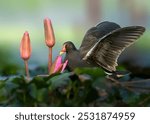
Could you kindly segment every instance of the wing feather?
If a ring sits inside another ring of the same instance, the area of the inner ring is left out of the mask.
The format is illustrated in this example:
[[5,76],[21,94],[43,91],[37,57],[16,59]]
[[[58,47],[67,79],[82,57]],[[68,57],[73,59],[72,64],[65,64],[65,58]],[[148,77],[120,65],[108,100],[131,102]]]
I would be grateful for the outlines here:
[[99,40],[89,51],[84,57],[83,59],[88,61],[90,62],[92,60],[98,65],[110,72],[111,72],[116,70],[117,62],[118,58],[124,49],[132,44],[144,33],[145,29],[144,27],[140,26],[129,26],[131,27],[127,27],[121,28],[111,32],[105,36],[100,39]]
[[117,24],[112,22],[104,21],[106,22],[102,22],[98,24],[94,27],[90,28],[86,33],[82,41],[81,45],[79,49],[81,57],[84,57],[87,53],[94,45],[94,44],[98,42],[100,38],[101,38],[112,31],[117,29],[121,27]]

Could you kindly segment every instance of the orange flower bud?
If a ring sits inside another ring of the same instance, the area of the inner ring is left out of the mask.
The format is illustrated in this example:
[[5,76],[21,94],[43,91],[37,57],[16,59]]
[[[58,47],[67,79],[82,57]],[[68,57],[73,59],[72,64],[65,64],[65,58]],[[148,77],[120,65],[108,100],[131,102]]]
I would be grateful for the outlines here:
[[28,60],[30,58],[31,54],[31,49],[30,40],[29,33],[26,31],[23,36],[22,39],[20,47],[20,55],[23,60]]
[[49,18],[45,18],[44,21],[44,25],[45,39],[46,45],[49,47],[53,47],[55,44],[55,38],[53,29],[51,21]]

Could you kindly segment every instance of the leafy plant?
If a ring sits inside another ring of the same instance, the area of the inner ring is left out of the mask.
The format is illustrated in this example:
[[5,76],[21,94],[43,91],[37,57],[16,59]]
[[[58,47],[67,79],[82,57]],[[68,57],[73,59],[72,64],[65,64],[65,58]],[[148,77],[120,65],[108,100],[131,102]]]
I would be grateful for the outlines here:
[[[98,68],[90,69],[92,68],[81,68],[83,69],[78,68],[73,72],[69,72],[53,74],[49,76],[36,76],[32,78],[29,82],[22,76],[9,77],[6,79],[0,80],[0,105],[3,106],[149,106],[150,100],[149,93],[150,89],[150,85],[149,80],[133,81],[128,81],[123,78],[119,80],[115,79],[107,78],[104,75],[103,71]],[[138,85],[142,83],[144,85]]]

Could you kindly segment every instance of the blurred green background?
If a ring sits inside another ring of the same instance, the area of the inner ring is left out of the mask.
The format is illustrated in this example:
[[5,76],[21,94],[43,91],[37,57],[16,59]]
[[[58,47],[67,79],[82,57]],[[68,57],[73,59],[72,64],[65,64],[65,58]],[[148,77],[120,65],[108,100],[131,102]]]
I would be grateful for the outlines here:
[[140,53],[144,51],[145,55],[150,53],[150,7],[149,0],[73,0],[13,0],[0,0],[0,57],[1,55],[0,62],[0,69],[11,64],[19,67],[23,67],[23,62],[20,58],[19,48],[21,39],[24,32],[27,31],[30,33],[30,37],[32,45],[32,55],[29,61],[31,67],[36,65],[47,66],[47,62],[48,50],[45,44],[44,40],[43,23],[43,19],[48,16],[52,21],[56,39],[56,44],[53,49],[53,57],[55,58],[62,46],[63,42],[70,40],[74,42],[78,48],[86,31],[87,30],[99,22],[106,21],[111,21],[115,22],[119,24],[123,27],[133,25],[141,25],[146,27],[146,31],[136,44],[132,46]]

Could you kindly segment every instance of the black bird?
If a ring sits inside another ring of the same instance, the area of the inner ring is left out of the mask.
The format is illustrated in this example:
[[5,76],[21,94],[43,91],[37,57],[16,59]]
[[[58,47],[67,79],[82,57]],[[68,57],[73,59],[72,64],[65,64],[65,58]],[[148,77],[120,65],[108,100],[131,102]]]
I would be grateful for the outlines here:
[[84,37],[81,45],[78,51],[74,44],[70,41],[65,42],[61,51],[60,54],[66,52],[66,57],[64,58],[68,60],[68,69],[73,70],[77,67],[99,67],[103,68],[106,72],[111,73],[116,72],[117,60],[120,55],[124,49],[132,44],[144,33],[145,29],[144,27],[140,26],[133,26],[125,27],[121,28],[118,24],[111,22],[106,21],[101,23],[100,23],[94,27],[90,28],[86,33]]

